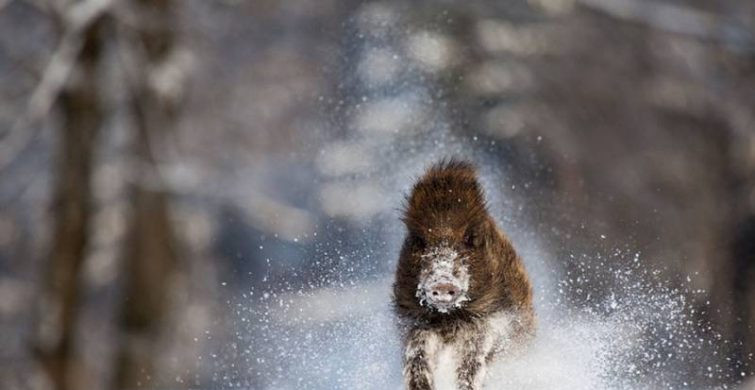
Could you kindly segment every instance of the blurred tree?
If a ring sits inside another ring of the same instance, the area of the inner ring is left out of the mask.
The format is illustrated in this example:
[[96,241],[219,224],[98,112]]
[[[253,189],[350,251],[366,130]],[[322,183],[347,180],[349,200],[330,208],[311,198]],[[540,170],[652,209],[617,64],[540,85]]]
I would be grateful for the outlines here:
[[[41,85],[39,90],[53,100],[57,97],[57,104],[62,118],[57,152],[54,197],[52,207],[54,228],[48,267],[40,291],[36,310],[37,317],[36,332],[33,349],[56,389],[63,390],[82,388],[86,384],[75,351],[74,337],[79,303],[80,275],[87,248],[91,215],[91,181],[94,155],[97,137],[103,120],[103,107],[99,74],[102,48],[102,35],[104,20],[99,15],[89,19],[81,20],[60,16],[61,46],[70,45],[80,48],[80,52],[72,56],[73,64],[53,63],[49,69],[72,66],[72,71],[59,92],[54,85]],[[55,57],[53,61],[66,61]]]
[[121,310],[119,326],[122,333],[115,369],[114,389],[131,389],[142,387],[155,378],[155,365],[167,307],[167,300],[177,262],[177,241],[173,229],[169,204],[170,196],[167,180],[160,175],[159,166],[166,153],[162,139],[176,127],[176,108],[179,97],[180,80],[171,77],[182,69],[176,47],[176,22],[175,3],[170,0],[135,0],[131,3],[135,22],[133,35],[125,33],[131,66],[127,71],[131,74],[130,105],[134,118],[134,182],[130,191],[131,216],[123,252],[124,301]]

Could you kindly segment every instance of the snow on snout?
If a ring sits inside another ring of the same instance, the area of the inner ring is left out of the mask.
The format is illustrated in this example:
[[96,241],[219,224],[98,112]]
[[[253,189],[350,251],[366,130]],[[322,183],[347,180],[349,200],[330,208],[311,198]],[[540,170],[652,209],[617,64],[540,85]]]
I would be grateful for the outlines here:
[[[427,265],[422,268],[417,286],[416,295],[419,298],[421,306],[427,304],[440,312],[445,313],[451,309],[460,307],[462,303],[468,300],[467,292],[469,285],[469,275],[466,263],[466,259],[460,256],[454,249],[447,246],[439,246],[431,249],[421,256],[424,260],[428,260]],[[434,302],[432,296],[427,294],[434,287],[442,284],[450,284],[458,288],[460,292],[455,300],[449,305]]]

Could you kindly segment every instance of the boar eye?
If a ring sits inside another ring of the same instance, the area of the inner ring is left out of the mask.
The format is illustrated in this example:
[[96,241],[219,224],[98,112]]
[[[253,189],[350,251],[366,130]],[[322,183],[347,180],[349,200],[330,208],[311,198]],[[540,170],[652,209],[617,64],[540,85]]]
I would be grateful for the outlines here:
[[467,232],[464,238],[464,245],[468,247],[474,247],[475,245],[475,237],[473,232]]
[[465,234],[464,239],[464,245],[469,248],[472,248],[480,246],[480,238],[472,229]]

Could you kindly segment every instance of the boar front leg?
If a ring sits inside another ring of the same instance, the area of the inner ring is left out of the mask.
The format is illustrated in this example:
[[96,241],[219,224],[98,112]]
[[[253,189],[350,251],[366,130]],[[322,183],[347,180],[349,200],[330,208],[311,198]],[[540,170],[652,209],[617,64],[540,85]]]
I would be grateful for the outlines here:
[[490,350],[486,347],[485,336],[479,335],[480,336],[471,337],[467,339],[461,344],[459,354],[459,364],[457,368],[457,381],[459,389],[464,390],[481,390],[483,382],[487,360]]
[[434,333],[425,329],[413,329],[408,335],[406,342],[406,346],[404,358],[404,381],[407,390],[433,390],[433,367],[435,363],[439,340],[438,336]]

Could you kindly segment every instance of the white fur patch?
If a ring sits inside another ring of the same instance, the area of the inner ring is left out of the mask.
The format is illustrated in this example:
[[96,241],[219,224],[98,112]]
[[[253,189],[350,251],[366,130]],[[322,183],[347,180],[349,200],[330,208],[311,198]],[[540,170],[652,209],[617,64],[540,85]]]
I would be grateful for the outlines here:
[[453,390],[457,389],[456,376],[457,369],[459,362],[457,347],[455,344],[448,344],[444,343],[439,350],[436,358],[437,360],[436,368],[434,371],[434,380],[437,390]]

